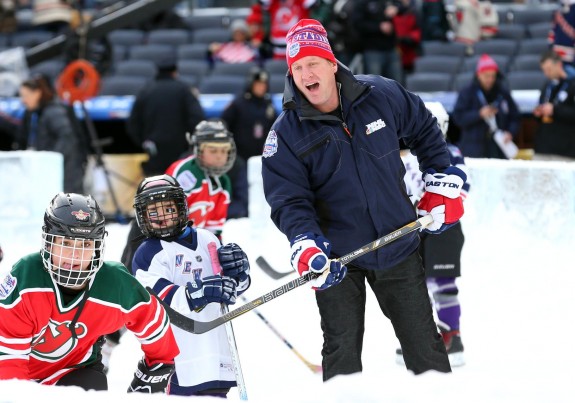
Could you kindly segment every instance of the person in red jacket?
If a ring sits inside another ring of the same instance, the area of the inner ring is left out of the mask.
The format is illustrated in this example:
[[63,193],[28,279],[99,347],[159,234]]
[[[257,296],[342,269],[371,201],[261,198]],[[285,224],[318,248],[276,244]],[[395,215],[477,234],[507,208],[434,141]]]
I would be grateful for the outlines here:
[[104,261],[104,238],[106,234],[103,215],[96,201],[90,196],[71,193],[59,193],[53,198],[45,212],[41,251],[21,258],[0,282],[0,380],[15,379],[30,380],[47,385],[78,386],[86,390],[108,390],[107,379],[103,369],[101,350],[105,336],[125,326],[137,336],[145,356],[140,361],[128,391],[149,393],[164,392],[174,368],[174,359],[179,352],[166,311],[120,263]]
[[419,56],[420,47],[422,36],[422,31],[417,19],[415,8],[415,3],[411,0],[401,0],[402,5],[404,6],[403,11],[397,14],[393,19],[393,24],[396,32],[403,70],[404,80],[406,75],[413,72],[415,59]]

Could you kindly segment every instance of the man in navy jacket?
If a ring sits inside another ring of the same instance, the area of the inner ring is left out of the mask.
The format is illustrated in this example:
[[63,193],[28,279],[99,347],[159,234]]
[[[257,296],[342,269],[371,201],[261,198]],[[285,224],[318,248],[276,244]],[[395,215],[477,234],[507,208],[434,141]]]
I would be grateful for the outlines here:
[[434,323],[422,265],[418,252],[419,236],[415,234],[403,237],[385,247],[356,259],[348,268],[333,260],[417,219],[416,214],[406,192],[403,180],[405,169],[399,154],[400,138],[417,154],[421,170],[425,172],[426,191],[418,207],[420,215],[431,214],[434,221],[427,229],[436,233],[456,223],[463,213],[460,191],[466,175],[457,168],[450,166],[450,157],[436,120],[428,111],[420,98],[404,90],[397,82],[377,76],[353,76],[347,68],[336,61],[322,25],[314,20],[301,20],[288,32],[286,53],[289,69],[284,96],[283,111],[268,134],[262,160],[264,191],[271,208],[271,218],[292,244],[291,266],[301,274],[329,272],[313,282],[324,334],[323,359],[323,381],[339,374],[351,374],[362,370],[361,356],[364,321],[366,280],[374,292],[383,312],[391,321],[402,348],[407,368],[418,374],[431,369],[443,372],[451,371],[441,338]]

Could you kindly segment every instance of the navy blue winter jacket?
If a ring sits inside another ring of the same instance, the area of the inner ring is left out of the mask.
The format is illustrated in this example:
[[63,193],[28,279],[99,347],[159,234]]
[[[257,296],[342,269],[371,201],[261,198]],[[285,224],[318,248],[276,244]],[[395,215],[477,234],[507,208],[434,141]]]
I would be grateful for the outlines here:
[[[450,165],[450,157],[435,118],[428,111],[420,98],[402,88],[397,82],[377,76],[355,76],[344,66],[340,64],[336,76],[340,89],[342,117],[323,113],[312,107],[297,89],[290,75],[286,80],[283,109],[268,135],[262,160],[262,172],[265,196],[271,207],[271,219],[290,241],[299,234],[309,232],[326,237],[332,244],[331,257],[340,257],[416,219],[416,214],[406,193],[404,181],[405,169],[398,150],[400,137],[419,157],[420,168],[441,171]],[[367,269],[384,269],[392,267],[417,250],[419,237],[414,233],[397,240],[375,252],[369,253],[354,261],[354,265]],[[349,129],[351,136],[346,133],[345,126]]]

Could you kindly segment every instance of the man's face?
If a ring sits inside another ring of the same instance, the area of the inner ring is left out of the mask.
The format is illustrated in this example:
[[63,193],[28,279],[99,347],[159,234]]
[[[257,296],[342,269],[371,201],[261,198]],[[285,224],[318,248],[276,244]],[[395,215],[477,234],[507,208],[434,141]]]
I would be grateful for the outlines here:
[[54,236],[51,248],[52,263],[54,267],[70,270],[80,271],[89,269],[95,252],[95,240],[77,238],[75,239],[66,238],[61,236]]
[[488,90],[492,89],[496,81],[497,77],[497,71],[493,70],[488,70],[477,74],[478,79],[481,86],[484,90]]
[[230,143],[217,144],[219,143],[205,143],[201,145],[201,150],[199,158],[202,160],[202,164],[206,167],[221,168],[227,163],[231,147]]
[[161,201],[151,204],[147,206],[147,214],[148,220],[150,224],[153,229],[166,229],[174,227],[177,223],[178,219],[178,210],[177,206],[174,201],[170,200]]
[[291,71],[295,84],[298,89],[315,108],[322,112],[326,113],[334,111],[339,105],[339,98],[336,84],[335,75],[337,71],[337,65],[326,59],[315,56],[306,56],[293,63],[291,67]]

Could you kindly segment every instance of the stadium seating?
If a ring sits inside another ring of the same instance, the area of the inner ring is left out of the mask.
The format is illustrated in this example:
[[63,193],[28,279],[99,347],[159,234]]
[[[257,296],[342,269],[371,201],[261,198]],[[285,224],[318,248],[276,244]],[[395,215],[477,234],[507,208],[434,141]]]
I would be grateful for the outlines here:
[[427,92],[450,91],[452,86],[452,75],[447,73],[426,72],[424,73],[414,73],[406,77],[406,87],[409,91],[416,92]]

